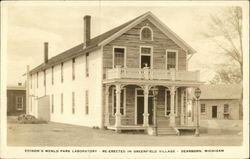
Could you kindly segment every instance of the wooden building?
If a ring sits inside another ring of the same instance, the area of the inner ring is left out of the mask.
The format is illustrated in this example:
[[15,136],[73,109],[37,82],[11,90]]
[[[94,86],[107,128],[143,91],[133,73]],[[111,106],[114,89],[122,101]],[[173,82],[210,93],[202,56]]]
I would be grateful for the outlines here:
[[[197,125],[196,121],[198,114],[195,109],[192,116],[195,120],[189,122],[187,114],[188,104],[194,98],[190,93],[194,88],[199,87],[202,83],[199,78],[199,71],[188,71],[188,59],[196,51],[192,48],[150,12],[144,14],[96,37],[91,38],[91,16],[84,16],[84,42],[48,60],[48,43],[45,43],[44,63],[29,71],[28,81],[29,85],[29,113],[39,117],[39,107],[47,107],[46,109],[50,115],[49,120],[57,122],[68,123],[93,127],[94,126],[115,130],[119,132],[123,130],[144,130],[150,134],[178,134],[180,129],[197,129]],[[41,100],[48,97],[50,105],[39,104]],[[196,107],[190,106],[194,110]]]
[[8,86],[7,89],[7,115],[10,116],[14,116],[27,113],[26,112],[26,90],[24,86]]
[[200,88],[202,92],[200,99],[200,115],[201,119],[228,119],[237,120],[242,119],[240,111],[240,98],[242,86],[239,84],[230,84],[226,85],[202,85]]

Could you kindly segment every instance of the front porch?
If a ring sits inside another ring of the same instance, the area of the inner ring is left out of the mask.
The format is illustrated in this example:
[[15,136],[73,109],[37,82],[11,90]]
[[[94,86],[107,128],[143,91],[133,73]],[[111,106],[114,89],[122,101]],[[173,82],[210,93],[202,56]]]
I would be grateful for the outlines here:
[[141,130],[152,135],[160,135],[160,133],[168,131],[169,133],[178,135],[181,130],[191,129],[195,129],[197,135],[199,132],[198,128],[199,126],[197,122],[199,109],[193,101],[192,90],[193,89],[201,84],[200,82],[181,82],[161,80],[144,80],[122,79],[116,79],[112,80],[108,80],[104,81],[105,97],[105,106],[104,125],[107,129],[114,130],[117,132],[121,132],[125,130]]

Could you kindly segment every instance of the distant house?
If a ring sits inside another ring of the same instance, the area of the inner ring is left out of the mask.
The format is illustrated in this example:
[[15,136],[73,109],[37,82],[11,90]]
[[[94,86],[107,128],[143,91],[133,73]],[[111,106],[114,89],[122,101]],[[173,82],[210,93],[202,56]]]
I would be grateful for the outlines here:
[[7,89],[7,114],[8,116],[13,115],[18,115],[26,113],[26,91],[24,86],[8,86]]
[[202,92],[201,94],[200,101],[200,115],[201,119],[230,119],[237,120],[241,119],[240,115],[239,111],[240,112],[239,106],[240,102],[241,86],[236,84],[234,85],[202,85],[200,88]]

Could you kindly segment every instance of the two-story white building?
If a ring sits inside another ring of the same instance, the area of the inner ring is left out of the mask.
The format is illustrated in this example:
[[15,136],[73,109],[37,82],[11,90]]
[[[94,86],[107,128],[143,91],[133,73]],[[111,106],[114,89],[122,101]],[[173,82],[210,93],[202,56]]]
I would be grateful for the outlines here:
[[202,84],[199,79],[199,71],[192,72],[188,71],[188,57],[196,52],[193,49],[150,12],[148,12],[136,18],[96,37],[91,38],[91,16],[84,16],[84,42],[48,60],[48,43],[44,43],[44,63],[31,70],[28,74],[29,93],[29,99],[28,113],[40,118],[51,121],[93,127],[93,126],[115,130],[119,132],[123,130],[144,130],[151,134],[178,134],[181,129],[197,129],[196,123],[198,114],[195,107],[192,103],[193,96],[190,90],[194,88],[198,87]]

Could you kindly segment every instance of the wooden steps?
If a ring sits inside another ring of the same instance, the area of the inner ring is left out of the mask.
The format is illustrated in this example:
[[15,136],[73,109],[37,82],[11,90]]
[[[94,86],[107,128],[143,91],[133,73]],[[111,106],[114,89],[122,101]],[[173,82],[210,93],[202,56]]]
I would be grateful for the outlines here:
[[160,127],[162,128],[158,128],[157,131],[158,135],[178,135],[179,134],[178,130],[174,129],[176,128],[170,127]]

